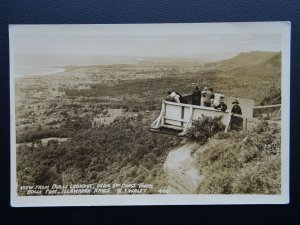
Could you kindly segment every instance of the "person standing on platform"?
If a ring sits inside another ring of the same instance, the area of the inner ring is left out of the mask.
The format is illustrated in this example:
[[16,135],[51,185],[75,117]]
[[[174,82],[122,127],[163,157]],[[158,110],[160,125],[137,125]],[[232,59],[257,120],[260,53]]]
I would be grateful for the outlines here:
[[192,104],[195,105],[200,105],[201,95],[201,91],[198,86],[194,86],[196,87],[192,90]]
[[219,90],[216,90],[215,94],[214,92],[214,97],[213,106],[216,107],[220,104],[220,101],[222,95],[223,97],[223,101],[224,99],[224,95],[221,94]]
[[242,129],[243,125],[243,118],[233,116],[235,115],[233,114],[242,115],[242,111],[240,105],[239,107],[239,103],[238,100],[234,100],[236,101],[232,102],[233,106],[231,110],[232,115],[231,118],[231,130],[240,131]]
[[206,89],[205,96],[202,95],[203,98],[204,96],[203,104],[204,102],[204,106],[209,107],[213,106],[212,105],[212,99],[214,99],[213,89],[211,87],[208,91],[206,87]]
[[210,107],[213,107],[213,104],[215,96],[213,90],[213,88],[209,88],[209,92],[208,92],[210,100]]
[[208,89],[207,87],[204,87],[203,91],[201,93],[201,99],[200,103],[201,101],[201,106],[205,106],[204,103],[204,99],[206,98]]
[[175,92],[179,97],[180,104],[181,103],[187,103],[184,97],[177,91]]

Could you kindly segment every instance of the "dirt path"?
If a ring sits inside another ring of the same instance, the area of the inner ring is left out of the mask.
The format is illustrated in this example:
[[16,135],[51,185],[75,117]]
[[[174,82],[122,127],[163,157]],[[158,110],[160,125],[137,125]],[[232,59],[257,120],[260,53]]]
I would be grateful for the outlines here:
[[[220,144],[220,140],[213,139],[209,139],[207,143],[201,146],[195,142],[189,142],[180,147],[175,149],[169,153],[166,160],[164,164],[164,170],[167,176],[169,185],[168,188],[170,194],[191,194],[195,192],[203,179],[204,179],[204,176],[200,174],[199,169],[196,163],[196,155],[204,151],[209,147],[215,146]],[[195,153],[193,155],[192,152],[196,149]]]
[[167,174],[169,186],[168,188],[170,194],[175,194],[184,193],[186,194],[195,192],[203,177],[200,175],[199,171],[195,166],[194,159],[191,154],[193,149],[197,148],[197,144],[193,142],[192,143],[188,143],[174,150],[169,153],[164,165],[164,169],[166,174]]

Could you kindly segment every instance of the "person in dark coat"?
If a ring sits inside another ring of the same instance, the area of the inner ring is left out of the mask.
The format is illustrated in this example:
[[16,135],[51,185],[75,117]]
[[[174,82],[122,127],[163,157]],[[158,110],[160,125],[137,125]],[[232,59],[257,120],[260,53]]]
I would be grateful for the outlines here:
[[236,101],[232,102],[233,106],[231,110],[232,115],[231,120],[231,130],[240,131],[242,129],[243,125],[243,118],[235,117],[234,118],[234,114],[242,115],[242,111],[240,105],[239,107],[239,103],[238,100],[234,100]]
[[198,86],[194,86],[196,87],[192,90],[192,104],[195,105],[200,105],[201,95],[201,91]]
[[184,97],[177,91],[175,92],[179,97],[180,103],[187,103]]

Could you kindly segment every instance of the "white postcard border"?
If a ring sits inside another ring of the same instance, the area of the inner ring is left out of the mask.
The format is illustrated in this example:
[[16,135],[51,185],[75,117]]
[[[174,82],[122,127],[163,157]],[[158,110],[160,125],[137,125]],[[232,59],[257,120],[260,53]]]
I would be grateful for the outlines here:
[[285,204],[289,203],[289,151],[290,147],[289,143],[290,133],[290,57],[290,22],[246,22],[244,23],[216,23],[194,24],[144,24],[110,25],[38,25],[41,26],[48,26],[52,27],[59,26],[76,26],[80,27],[89,26],[112,26],[116,27],[129,26],[134,26],[145,27],[144,31],[155,26],[162,26],[162,30],[172,31],[178,29],[188,26],[193,26],[197,27],[198,31],[207,34],[219,34],[232,32],[237,33],[251,32],[256,33],[277,33],[281,34],[282,40],[282,74],[281,78],[282,82],[282,105],[281,122],[282,126],[281,159],[281,195],[236,195],[212,195],[192,194],[160,195],[162,194],[142,195],[88,195],[66,196],[17,196],[16,161],[16,141],[15,118],[15,106],[14,57],[12,53],[14,48],[12,39],[14,27],[25,26],[37,26],[35,25],[10,25],[9,29],[10,69],[10,100],[11,156],[11,206],[16,207],[55,206],[112,206],[135,205],[212,205],[251,204]]

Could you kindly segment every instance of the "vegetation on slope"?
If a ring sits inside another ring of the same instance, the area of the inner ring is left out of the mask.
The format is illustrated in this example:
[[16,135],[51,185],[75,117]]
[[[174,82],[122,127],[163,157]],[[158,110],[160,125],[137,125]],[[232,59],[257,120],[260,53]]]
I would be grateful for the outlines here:
[[191,128],[188,129],[187,134],[186,136],[194,140],[195,140],[201,144],[203,144],[211,137],[218,132],[224,130],[225,126],[223,125],[221,121],[221,117],[211,117],[203,115],[202,117],[197,120],[193,121]]
[[[256,104],[259,105],[263,99],[269,96],[269,91],[276,90],[277,95],[280,95],[281,79],[281,53],[256,53],[244,53],[239,56],[233,58],[228,60],[225,65],[221,62],[216,64],[215,68],[211,68],[216,72],[216,75],[212,81],[211,81],[215,88],[221,90],[224,94],[228,96],[233,96],[254,99]],[[248,64],[244,64],[244,65],[240,63],[241,59],[242,57],[243,61],[248,60]],[[281,101],[278,97],[276,102]],[[257,57],[257,60],[253,60],[253,58]]]
[[279,194],[281,189],[280,168],[281,140],[279,124],[273,123],[269,123],[266,121],[262,121],[247,134],[239,133],[220,133],[213,137],[222,139],[222,145],[221,145],[197,154],[198,166],[201,174],[205,177],[199,188],[198,193],[209,194]]
[[92,183],[140,183],[138,182],[152,183],[156,190],[166,185],[163,172],[163,164],[170,149],[179,144],[178,138],[170,136],[164,136],[149,132],[148,122],[138,118],[137,119],[120,117],[116,119],[113,123],[93,129],[79,129],[69,141],[61,143],[54,141],[49,141],[47,145],[40,144],[36,146],[20,145],[17,150],[17,174],[20,185],[30,185],[34,184],[41,185],[57,184]]

